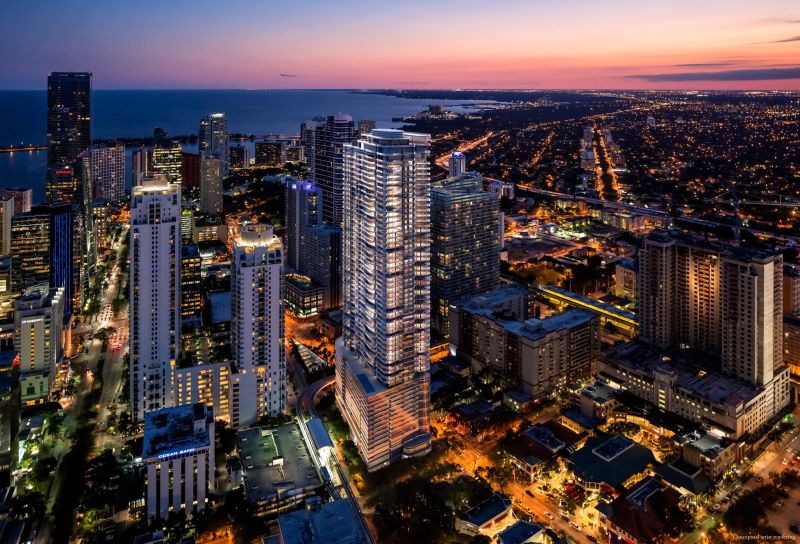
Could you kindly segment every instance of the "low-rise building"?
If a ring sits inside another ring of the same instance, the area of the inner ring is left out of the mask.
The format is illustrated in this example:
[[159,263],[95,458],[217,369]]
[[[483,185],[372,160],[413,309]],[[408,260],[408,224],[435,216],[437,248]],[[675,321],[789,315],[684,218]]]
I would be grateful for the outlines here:
[[368,544],[367,539],[358,516],[347,499],[339,499],[332,502],[324,503],[317,501],[310,501],[305,509],[278,516],[278,544]]
[[577,433],[562,425],[555,419],[544,423],[537,423],[528,429],[510,443],[506,448],[511,462],[517,469],[526,474],[532,483],[540,474],[544,465],[559,455],[567,455],[573,452],[584,442],[588,435],[584,433]]
[[610,503],[600,502],[597,507],[601,524],[609,534],[612,542],[624,542],[632,544],[644,544],[652,542],[660,542],[673,528],[668,525],[669,511],[677,507],[681,497],[676,491],[656,479],[647,478],[625,495],[617,498]]
[[184,512],[188,514],[205,509],[208,498],[207,493],[216,488],[215,475],[215,424],[212,410],[200,403],[168,408],[145,413],[142,462],[146,465],[147,494],[146,501],[148,519],[167,519],[170,512]]
[[621,435],[599,433],[586,441],[581,449],[570,455],[567,460],[578,483],[586,489],[598,490],[605,486],[618,491],[622,491],[640,480],[655,461],[653,453],[646,447],[636,443]]
[[457,532],[473,537],[481,534],[489,536],[493,536],[506,523],[513,519],[512,502],[510,497],[496,493],[487,499],[456,517],[455,528]]
[[540,525],[528,521],[520,520],[500,533],[497,538],[497,544],[540,544],[544,542],[544,530]]
[[306,442],[297,423],[293,422],[274,427],[254,427],[238,431],[238,447],[241,464],[241,480],[246,497],[256,508],[258,513],[263,515],[270,514],[296,507],[315,494],[317,487],[324,485],[312,456],[311,447]]

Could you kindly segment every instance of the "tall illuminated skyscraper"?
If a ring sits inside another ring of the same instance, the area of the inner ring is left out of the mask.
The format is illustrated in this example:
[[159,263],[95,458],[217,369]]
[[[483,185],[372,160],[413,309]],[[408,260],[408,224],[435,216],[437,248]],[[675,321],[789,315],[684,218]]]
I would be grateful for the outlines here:
[[178,356],[181,321],[180,292],[181,270],[180,235],[181,201],[179,184],[168,182],[164,176],[144,177],[132,191],[130,219],[130,404],[134,421],[142,421],[145,413],[174,405],[173,388],[173,374]]
[[442,186],[433,189],[431,197],[431,228],[432,234],[431,257],[431,293],[434,327],[445,336],[449,337],[449,306],[458,299],[494,289],[499,285],[500,266],[498,234],[499,214],[499,199],[495,194],[482,190],[483,180],[478,174],[466,174],[453,178],[448,178]]
[[339,113],[327,117],[324,123],[318,124],[315,128],[313,147],[313,179],[321,190],[322,200],[322,218],[324,223],[338,227],[342,227],[343,217],[343,206],[342,201],[344,177],[344,146],[354,142],[356,138],[356,132],[353,119],[348,115]]
[[427,453],[430,449],[429,393],[430,301],[430,199],[429,136],[381,128],[363,136],[355,143],[344,146],[343,305],[343,334],[336,342],[336,398],[352,437],[369,470],[376,470],[402,458]]
[[222,213],[223,209],[223,161],[216,156],[201,155],[200,160],[200,212],[211,215],[218,215]]
[[182,184],[182,149],[180,144],[174,143],[164,143],[154,147],[152,151],[152,166],[154,174],[160,174],[166,176],[168,182]]
[[253,223],[244,223],[233,243],[233,264],[231,274],[232,308],[231,317],[231,337],[232,349],[238,372],[232,376],[232,422],[235,427],[253,425],[261,416],[276,416],[284,412],[286,405],[286,376],[284,342],[284,324],[282,244],[270,225]]
[[688,346],[719,357],[724,371],[752,384],[761,385],[769,384],[782,366],[783,348],[782,284],[783,262],[780,254],[694,240],[665,231],[654,231],[644,239],[639,255],[640,338],[657,347],[666,348],[676,345]]
[[[125,198],[125,173],[126,157],[124,145],[120,144],[112,146],[100,146],[91,148],[91,183],[94,193],[93,197],[119,203]],[[90,201],[93,195],[88,195]]]
[[229,172],[230,168],[228,132],[228,122],[224,113],[211,113],[202,119],[200,123],[199,142],[199,150],[201,155],[206,156],[212,156],[218,158],[222,163],[222,175],[227,176]]
[[301,255],[302,231],[304,227],[321,223],[321,197],[319,188],[312,182],[298,180],[294,178],[288,178],[286,184],[286,203],[285,207],[286,229],[286,238],[285,264],[295,271],[299,271]]
[[47,165],[50,169],[59,164],[70,164],[77,159],[80,153],[89,149],[91,142],[91,72],[53,72],[48,75],[47,110],[47,136],[48,142]]
[[73,206],[66,202],[52,202],[32,207],[32,212],[15,215],[12,221],[13,285],[17,293],[41,283],[48,284],[52,287],[64,287],[64,307],[66,316],[70,315],[75,300],[79,300],[80,276],[76,275],[74,255],[75,243],[75,231]]
[[79,185],[73,162],[72,164],[57,164],[49,168],[48,167],[45,191],[45,200],[48,202],[62,201],[72,203],[79,200],[78,191]]

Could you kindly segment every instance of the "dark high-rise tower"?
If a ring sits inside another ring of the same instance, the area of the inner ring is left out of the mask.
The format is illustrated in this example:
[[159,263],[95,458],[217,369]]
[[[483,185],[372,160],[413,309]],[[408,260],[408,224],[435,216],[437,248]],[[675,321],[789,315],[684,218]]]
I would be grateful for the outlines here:
[[335,116],[328,116],[324,123],[317,126],[314,139],[314,158],[313,179],[321,190],[322,200],[322,216],[323,222],[341,228],[343,220],[344,151],[344,145],[356,141],[356,131],[352,117],[338,112]]
[[80,278],[75,273],[75,263],[73,259],[74,237],[73,206],[65,202],[55,202],[33,207],[31,212],[16,215],[12,220],[13,290],[18,294],[38,283],[45,283],[55,288],[63,287],[65,291],[64,314],[71,314],[74,293],[80,288]]
[[91,144],[91,72],[53,72],[48,75],[47,116],[47,131],[48,143],[47,166],[51,168],[59,164],[72,164],[82,152],[88,150]]

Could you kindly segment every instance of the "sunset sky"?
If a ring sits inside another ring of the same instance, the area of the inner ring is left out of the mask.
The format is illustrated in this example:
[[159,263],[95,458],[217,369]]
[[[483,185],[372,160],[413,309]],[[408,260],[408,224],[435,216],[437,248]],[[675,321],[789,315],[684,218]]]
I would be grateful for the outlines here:
[[9,0],[0,3],[0,89],[43,89],[48,71],[93,71],[96,89],[175,88],[639,88],[800,89],[800,0],[606,0],[382,1],[197,0],[193,1]]

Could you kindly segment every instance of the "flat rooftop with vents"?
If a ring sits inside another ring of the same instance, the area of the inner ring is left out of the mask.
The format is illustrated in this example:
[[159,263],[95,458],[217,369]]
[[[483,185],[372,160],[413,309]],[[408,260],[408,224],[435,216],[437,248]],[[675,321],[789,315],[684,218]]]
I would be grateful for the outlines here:
[[238,433],[238,442],[242,473],[242,481],[247,498],[258,507],[260,512],[267,513],[297,503],[314,494],[315,489],[323,484],[307,445],[296,422],[273,427],[255,427],[243,430]]

